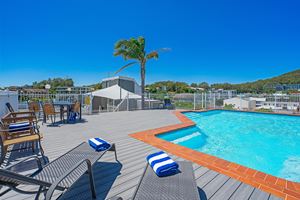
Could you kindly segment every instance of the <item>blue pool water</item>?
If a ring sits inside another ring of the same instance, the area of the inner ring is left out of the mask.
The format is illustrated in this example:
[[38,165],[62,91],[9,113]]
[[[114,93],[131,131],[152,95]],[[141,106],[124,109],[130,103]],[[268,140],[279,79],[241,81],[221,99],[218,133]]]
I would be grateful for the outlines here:
[[264,172],[272,175],[293,181],[300,182],[300,117],[283,115],[267,114],[228,111],[218,111],[198,112],[189,112],[184,114],[197,124],[196,126],[167,133],[157,136],[160,138],[171,142],[180,145],[202,152]]

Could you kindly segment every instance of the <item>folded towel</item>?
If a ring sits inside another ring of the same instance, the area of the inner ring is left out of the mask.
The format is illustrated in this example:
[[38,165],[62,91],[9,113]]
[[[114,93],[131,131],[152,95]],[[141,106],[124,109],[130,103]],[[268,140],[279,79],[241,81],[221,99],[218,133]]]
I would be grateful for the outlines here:
[[147,156],[147,160],[149,164],[157,175],[161,177],[166,176],[172,175],[178,172],[178,168],[179,168],[178,164],[171,159],[165,152],[161,151]]
[[23,122],[19,123],[14,123],[9,125],[9,132],[13,132],[22,131],[29,130],[30,128],[30,123],[28,122]]
[[109,149],[111,146],[108,142],[100,138],[92,138],[88,140],[90,146],[94,148],[97,151],[103,151]]

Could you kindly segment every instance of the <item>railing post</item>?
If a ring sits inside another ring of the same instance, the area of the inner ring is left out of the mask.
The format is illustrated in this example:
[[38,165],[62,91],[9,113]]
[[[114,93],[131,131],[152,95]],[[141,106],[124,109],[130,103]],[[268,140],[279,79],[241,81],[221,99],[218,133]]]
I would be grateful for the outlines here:
[[127,111],[129,111],[129,92],[127,95]]
[[149,109],[150,110],[151,109],[151,105],[150,96],[150,91],[148,94]]
[[207,95],[208,94],[204,93],[204,105],[206,110],[207,108],[207,101],[206,103],[207,99]]
[[196,94],[195,96],[196,93],[194,91],[193,96],[193,109],[196,110]]
[[214,92],[213,94],[213,105],[215,110],[215,107],[216,101],[215,96],[216,96]]
[[204,101],[203,103],[204,99],[203,93],[204,94],[202,91],[202,99],[201,103],[202,103],[201,109],[205,108],[204,107]]

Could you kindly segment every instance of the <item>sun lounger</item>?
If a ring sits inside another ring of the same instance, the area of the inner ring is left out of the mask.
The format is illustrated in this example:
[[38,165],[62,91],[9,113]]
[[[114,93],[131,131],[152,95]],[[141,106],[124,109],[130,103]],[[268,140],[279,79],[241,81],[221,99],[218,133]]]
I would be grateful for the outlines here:
[[174,175],[170,176],[162,177],[158,177],[154,172],[152,168],[148,164],[145,169],[137,188],[132,199],[137,200],[143,200],[147,199],[156,200],[180,200],[184,199],[193,200],[200,200],[199,194],[195,180],[192,164],[189,162],[182,161],[184,162],[178,162],[180,172]]
[[[65,191],[69,188],[83,175],[87,172],[89,176],[89,180],[92,196],[94,198],[96,198],[96,195],[93,177],[92,166],[108,151],[114,151],[116,160],[117,158],[115,144],[112,144],[110,149],[105,151],[97,152],[88,145],[90,144],[84,142],[79,145],[65,154],[53,161],[44,166],[41,165],[39,158],[35,157],[31,157],[21,161],[11,166],[7,169],[0,169],[0,185],[9,187],[4,191],[0,195],[0,197],[9,191],[13,190],[19,193],[28,194],[36,194],[36,199],[38,199],[41,193],[45,193],[45,199],[50,200],[55,190]],[[37,171],[30,176],[25,176],[14,172],[10,170],[8,170],[13,168],[17,165],[25,164],[25,162],[33,158],[37,161],[39,168]],[[23,186],[28,185],[39,186],[39,189],[35,191],[25,191],[19,186]]]

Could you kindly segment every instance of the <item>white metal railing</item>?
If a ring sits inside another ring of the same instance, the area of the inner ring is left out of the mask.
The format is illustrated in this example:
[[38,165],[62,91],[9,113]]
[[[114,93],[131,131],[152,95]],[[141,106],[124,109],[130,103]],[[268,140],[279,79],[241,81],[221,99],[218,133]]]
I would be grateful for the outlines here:
[[[124,104],[125,102],[126,104],[126,110],[129,111],[129,94],[127,94],[125,98],[121,100],[121,102],[117,105],[113,111],[116,112],[116,111],[120,111],[120,109]],[[123,111],[122,109],[121,111]]]
[[83,94],[53,94],[47,93],[49,94],[32,93],[28,94],[27,94],[22,93],[18,94],[18,108],[21,109],[28,109],[28,102],[30,101],[49,102],[73,102],[78,101],[80,102],[82,107],[82,111],[85,113],[90,113],[89,108],[88,110],[89,105],[85,105],[85,95]]
[[[244,94],[209,92],[198,92],[196,93],[190,93],[172,94],[168,93],[158,94],[149,93],[145,94],[145,103],[144,105],[145,109],[153,109],[162,108],[166,98],[170,99],[172,103],[176,108],[181,109],[197,110],[201,109],[220,108],[224,106],[224,101],[236,97],[241,105],[244,100],[256,99],[256,103],[255,108],[250,109],[269,109],[278,112],[284,110],[293,112],[299,110],[300,106],[300,95],[296,94],[291,95],[271,94]],[[91,101],[89,105],[85,105],[85,94],[18,94],[18,104],[20,109],[26,109],[29,100],[48,101],[80,101],[85,111],[86,109],[88,113],[97,112],[114,112],[128,110],[137,110],[141,109],[141,99],[131,98],[129,94],[123,99],[117,100],[109,100],[106,105],[102,105],[94,104],[98,107],[93,109],[93,97],[90,95]]]

